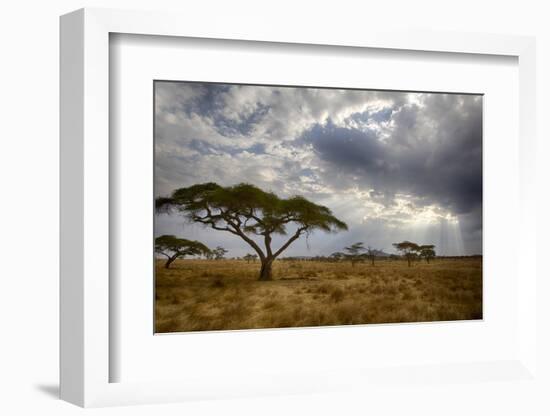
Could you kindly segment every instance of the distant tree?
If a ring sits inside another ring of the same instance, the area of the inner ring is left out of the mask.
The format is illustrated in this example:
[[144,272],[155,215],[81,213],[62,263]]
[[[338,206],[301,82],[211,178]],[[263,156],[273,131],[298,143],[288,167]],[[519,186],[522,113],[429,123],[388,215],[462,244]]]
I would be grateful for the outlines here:
[[179,258],[184,258],[185,256],[204,255],[210,253],[210,250],[203,244],[199,242],[180,238],[172,235],[163,235],[155,239],[155,251],[168,259],[165,264],[165,268],[169,268],[174,261]]
[[346,255],[342,252],[335,252],[330,255],[330,261],[335,261],[337,262],[342,260],[346,258]]
[[434,258],[435,258],[436,254],[435,249],[435,245],[423,245],[419,246],[419,256],[427,260],[425,261],[429,264],[430,260]]
[[358,242],[356,243],[355,243],[350,246],[343,248],[346,252],[346,257],[351,261],[352,265],[353,266],[354,266],[356,262],[360,261],[362,259],[363,253],[366,249],[364,247],[362,242]]
[[[170,197],[163,197],[156,200],[157,210],[161,212],[174,209],[186,215],[189,220],[203,224],[213,229],[230,233],[242,239],[254,249],[261,261],[259,280],[272,280],[272,265],[276,258],[301,236],[319,230],[334,232],[347,229],[347,225],[333,215],[329,208],[313,203],[300,196],[296,196],[284,199],[249,184],[240,184],[228,187],[223,187],[215,183],[205,183],[175,190]],[[272,248],[272,235],[287,235],[287,225],[292,223],[296,226],[289,239],[276,250]],[[263,239],[263,246],[253,239],[254,236]]]
[[247,263],[250,263],[250,261],[255,262],[255,261],[258,257],[257,255],[249,253],[247,253],[244,257],[243,255],[243,259],[247,261]]
[[380,250],[374,249],[372,247],[368,246],[366,249],[365,257],[371,261],[371,265],[374,266],[376,257]]
[[409,268],[411,266],[411,262],[416,256],[416,254],[419,249],[419,248],[418,244],[408,241],[404,241],[399,243],[394,243],[393,245],[407,260]]
[[225,254],[229,251],[227,250],[221,246],[217,246],[216,248],[212,250],[212,254],[214,255],[214,259],[217,260],[221,260],[225,258]]

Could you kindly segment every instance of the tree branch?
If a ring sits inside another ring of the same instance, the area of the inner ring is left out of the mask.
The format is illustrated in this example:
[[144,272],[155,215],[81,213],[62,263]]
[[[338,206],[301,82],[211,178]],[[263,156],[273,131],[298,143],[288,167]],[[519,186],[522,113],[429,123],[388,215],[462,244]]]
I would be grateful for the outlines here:
[[237,233],[232,230],[228,227],[221,227],[217,226],[215,220],[212,219],[207,216],[201,217],[197,215],[195,215],[191,218],[196,222],[197,222],[201,223],[205,225],[208,225],[215,230],[226,231],[237,235]]
[[254,249],[258,254],[261,259],[264,260],[266,256],[265,255],[261,249],[254,240],[253,240],[244,234],[244,233],[238,226],[234,225],[235,233],[238,235]]
[[300,237],[300,236],[308,227],[306,226],[302,226],[304,227],[299,228],[293,236],[282,246],[277,250],[273,256],[275,258],[279,255],[290,246],[290,244]]

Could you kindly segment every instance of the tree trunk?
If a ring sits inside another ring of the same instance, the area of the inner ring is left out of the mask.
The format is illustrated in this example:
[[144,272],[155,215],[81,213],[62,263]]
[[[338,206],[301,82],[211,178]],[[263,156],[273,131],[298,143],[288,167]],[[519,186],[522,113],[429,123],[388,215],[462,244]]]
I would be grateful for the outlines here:
[[408,265],[409,268],[411,265],[411,261],[410,257],[407,257]]
[[374,257],[372,257],[371,260],[371,265],[374,266],[375,265],[374,260],[375,262]]
[[165,268],[168,269],[172,263],[176,260],[177,256],[173,256],[173,257],[168,258],[165,264]]
[[272,264],[274,259],[268,259],[262,260],[260,273],[258,281],[267,281],[272,280]]

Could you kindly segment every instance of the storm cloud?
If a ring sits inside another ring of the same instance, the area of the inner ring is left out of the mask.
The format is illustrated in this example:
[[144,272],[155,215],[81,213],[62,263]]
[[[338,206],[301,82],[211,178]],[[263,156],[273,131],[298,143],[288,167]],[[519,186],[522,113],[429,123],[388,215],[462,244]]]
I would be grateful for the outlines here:
[[329,120],[324,124],[317,124],[304,133],[302,139],[305,144],[311,144],[318,157],[325,162],[329,173],[325,179],[330,181],[330,170],[335,169],[360,178],[362,186],[369,186],[384,193],[406,192],[421,197],[420,202],[435,203],[458,214],[467,213],[480,204],[482,195],[481,102],[477,97],[465,97],[457,102],[457,97],[446,95],[432,95],[424,101],[423,109],[416,105],[395,110],[390,118],[394,124],[389,140],[382,140],[378,131],[367,127],[361,130],[353,127],[338,127]]
[[[288,255],[329,254],[356,240],[391,252],[391,242],[408,239],[437,245],[441,254],[457,255],[482,253],[482,97],[478,95],[325,89],[174,82],[155,82],[155,196],[167,195],[177,188],[201,182],[214,181],[224,185],[249,182],[283,196],[299,194],[329,207],[350,226],[350,231],[328,238],[313,233],[307,244],[300,242],[289,249]],[[230,248],[230,255],[239,256],[249,250],[240,240],[189,224],[182,225],[181,219],[162,215],[157,218],[156,233],[188,235]]]

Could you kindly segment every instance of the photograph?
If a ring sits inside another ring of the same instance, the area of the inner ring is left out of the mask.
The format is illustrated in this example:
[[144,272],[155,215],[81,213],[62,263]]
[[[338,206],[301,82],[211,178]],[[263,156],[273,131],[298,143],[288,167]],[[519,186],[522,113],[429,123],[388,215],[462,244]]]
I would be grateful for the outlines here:
[[157,80],[153,81],[154,158],[154,239],[151,243],[154,262],[154,333],[168,333],[479,320],[483,319],[483,98],[482,94],[302,86],[236,84],[217,82]]

